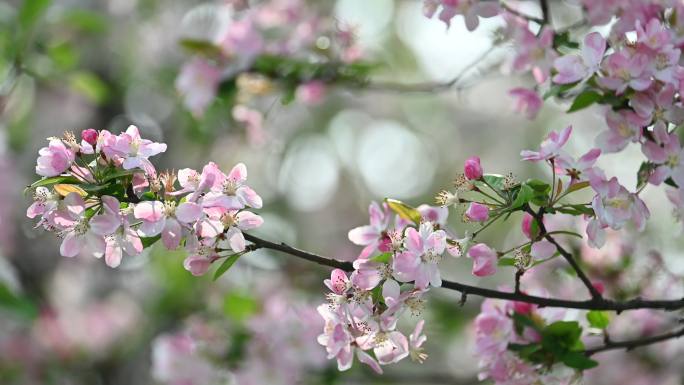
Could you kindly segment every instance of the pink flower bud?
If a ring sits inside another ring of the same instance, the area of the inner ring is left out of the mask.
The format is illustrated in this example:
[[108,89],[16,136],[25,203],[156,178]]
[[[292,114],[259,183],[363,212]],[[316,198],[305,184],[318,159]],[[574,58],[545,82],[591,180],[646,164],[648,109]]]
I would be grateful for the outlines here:
[[98,136],[98,132],[94,129],[90,128],[92,129],[87,129],[82,131],[81,134],[82,139],[88,143],[92,145],[95,145],[97,141]]
[[481,277],[491,275],[495,273],[497,268],[497,253],[485,244],[481,243],[473,246],[469,250],[468,255],[474,262],[472,272],[473,275]]
[[486,221],[489,217],[489,211],[488,207],[480,203],[472,202],[466,212],[466,216],[470,221],[477,222],[482,222]]
[[604,294],[605,290],[605,285],[602,283],[604,282],[596,281],[591,283],[593,284],[592,285],[600,294]]
[[482,167],[480,163],[480,157],[474,156],[469,158],[465,161],[464,168],[464,172],[467,179],[471,180],[475,180],[480,179],[483,175],[483,171]]

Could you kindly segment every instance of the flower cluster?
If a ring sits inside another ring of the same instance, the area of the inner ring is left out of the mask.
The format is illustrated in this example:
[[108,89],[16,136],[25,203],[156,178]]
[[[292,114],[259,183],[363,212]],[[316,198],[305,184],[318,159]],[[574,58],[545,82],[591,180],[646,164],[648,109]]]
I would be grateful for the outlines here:
[[247,176],[246,166],[240,163],[226,175],[212,161],[199,172],[188,168],[177,171],[158,173],[149,158],[166,150],[166,145],[141,138],[137,127],[131,126],[124,132],[116,136],[108,131],[83,130],[80,144],[70,132],[62,138],[51,138],[48,146],[39,151],[36,172],[45,177],[28,187],[33,192],[34,202],[26,211],[29,218],[39,218],[37,226],[54,233],[62,239],[60,254],[69,258],[80,254],[100,258],[104,256],[107,266],[117,267],[125,256],[139,255],[145,247],[160,238],[167,249],[173,250],[183,246],[189,255],[184,262],[186,269],[197,275],[205,274],[211,263],[229,254],[245,252],[247,247],[242,231],[259,227],[264,220],[246,208],[262,208],[262,199],[245,183]]
[[232,106],[232,116],[235,121],[245,126],[251,143],[263,140],[263,112],[271,102],[260,106],[260,100],[279,91],[284,91],[283,101],[294,99],[308,105],[320,104],[327,92],[327,83],[338,81],[353,72],[355,67],[345,67],[359,60],[363,53],[355,38],[354,29],[327,16],[321,15],[319,10],[300,0],[258,2],[250,6],[236,6],[235,2],[218,5],[217,13],[229,10],[231,17],[211,36],[203,36],[201,41],[194,37],[181,41],[182,45],[195,51],[196,55],[184,65],[176,81],[176,86],[183,98],[185,105],[196,117],[200,117],[217,97],[221,84],[232,83],[237,89],[236,103]]
[[[548,348],[543,345],[544,335],[550,335],[563,328],[581,330],[570,326],[577,323],[562,321],[565,316],[565,311],[542,309],[532,305],[510,301],[501,301],[488,299],[483,302],[480,313],[475,320],[475,352],[479,359],[480,380],[491,379],[498,385],[549,384],[569,384],[578,383],[579,375],[576,371],[560,364],[544,365],[542,351]],[[573,342],[579,342],[577,334]],[[564,353],[572,357],[572,353]]]
[[318,309],[325,321],[324,333],[319,338],[319,342],[326,347],[328,358],[336,358],[340,371],[351,367],[354,355],[362,362],[370,366],[378,373],[382,372],[380,365],[393,364],[409,356],[414,360],[421,362],[427,357],[421,350],[426,337],[422,335],[424,320],[417,321],[414,332],[408,337],[397,329],[397,323],[401,315],[408,311],[415,316],[419,316],[423,306],[423,295],[432,287],[441,287],[439,264],[445,251],[459,255],[458,248],[448,246],[452,239],[446,226],[449,209],[423,205],[415,209],[397,201],[389,200],[381,205],[374,202],[369,207],[370,224],[352,229],[349,233],[349,240],[358,245],[365,246],[353,264],[354,270],[349,277],[343,270],[335,269],[325,284],[331,291],[328,295],[328,304],[321,305]]

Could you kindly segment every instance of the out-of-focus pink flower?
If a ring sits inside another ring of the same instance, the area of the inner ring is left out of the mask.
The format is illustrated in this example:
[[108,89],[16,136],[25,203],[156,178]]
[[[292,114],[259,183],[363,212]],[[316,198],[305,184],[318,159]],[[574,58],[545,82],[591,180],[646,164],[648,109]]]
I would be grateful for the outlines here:
[[319,81],[311,81],[306,83],[300,84],[297,88],[295,94],[297,100],[302,103],[309,105],[315,105],[320,104],[323,100],[325,96],[326,92],[326,86],[323,82]]
[[183,101],[187,108],[197,117],[202,116],[207,108],[216,96],[221,77],[221,71],[203,59],[195,58],[183,66],[175,84],[176,88],[183,97]]
[[457,15],[463,15],[466,27],[470,31],[475,30],[479,24],[479,17],[488,18],[499,15],[500,9],[498,3],[482,2],[475,0],[424,0],[423,9],[423,14],[429,18],[433,17],[440,5],[443,6],[438,18],[446,24],[448,29],[450,25],[451,19]]
[[72,149],[66,146],[62,140],[58,139],[51,139],[48,146],[40,149],[35,170],[38,175],[49,177],[56,176],[67,170],[71,166],[75,159],[75,154]]
[[496,273],[497,267],[497,253],[484,243],[480,243],[469,247],[468,256],[474,260],[472,274],[480,277],[492,275],[492,274]]
[[592,32],[585,37],[582,49],[581,56],[575,55],[566,55],[556,59],[554,62],[554,67],[558,72],[553,78],[553,83],[564,84],[568,84],[577,82],[588,78],[598,71],[606,49],[606,40],[597,32]]
[[516,99],[514,108],[517,113],[524,113],[528,119],[533,120],[537,115],[543,104],[543,102],[535,90],[522,87],[518,87],[510,90],[509,95]]

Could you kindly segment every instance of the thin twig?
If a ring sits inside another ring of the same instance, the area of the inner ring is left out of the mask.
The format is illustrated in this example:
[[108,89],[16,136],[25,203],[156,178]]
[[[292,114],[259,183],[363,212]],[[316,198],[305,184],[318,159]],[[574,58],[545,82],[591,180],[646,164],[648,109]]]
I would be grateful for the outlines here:
[[604,345],[593,348],[587,349],[583,352],[588,356],[601,352],[620,349],[632,350],[636,348],[645,346],[677,338],[684,336],[684,328],[681,328],[673,332],[648,337],[616,342],[609,339]]
[[590,293],[593,299],[600,299],[602,296],[592,283],[575,259],[572,254],[563,248],[547,231],[543,222],[543,208],[540,208],[538,212],[536,212],[527,205],[523,208],[526,212],[533,216],[539,227],[541,236],[554,245],[559,252],[573,269]]
[[403,84],[394,82],[372,82],[361,85],[362,90],[366,90],[384,92],[426,93],[433,92],[438,92],[451,90],[467,73],[478,65],[495,50],[496,45],[493,45],[483,52],[465,67],[454,77],[450,80],[445,82],[424,82]]

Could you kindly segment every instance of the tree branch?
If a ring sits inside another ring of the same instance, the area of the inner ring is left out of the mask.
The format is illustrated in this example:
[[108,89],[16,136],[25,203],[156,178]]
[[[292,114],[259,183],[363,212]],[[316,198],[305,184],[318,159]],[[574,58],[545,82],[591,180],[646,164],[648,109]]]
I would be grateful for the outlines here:
[[[598,310],[622,312],[626,310],[643,309],[678,310],[684,308],[684,299],[670,300],[644,300],[640,298],[624,301],[616,301],[599,297],[581,301],[542,297],[525,294],[521,292],[506,292],[469,285],[447,280],[442,280],[442,288],[460,292],[464,297],[471,294],[487,298],[492,298],[536,304],[541,307],[553,307],[589,310]],[[349,271],[354,271],[351,263],[334,260],[280,243],[273,243],[250,234],[244,233],[245,239],[249,241],[254,245],[254,249],[269,249],[278,251],[322,265]]]
[[548,232],[543,222],[543,218],[544,210],[542,206],[537,213],[527,205],[523,208],[526,212],[533,216],[539,227],[541,236],[554,245],[558,251],[571,266],[590,293],[593,299],[599,299],[603,297],[598,290],[597,290],[577,262],[571,253],[564,249]]
[[542,12],[542,24],[550,24],[550,19],[551,17],[549,7],[548,0],[540,0],[540,5]]
[[684,336],[684,328],[681,328],[673,332],[648,337],[616,342],[608,340],[604,345],[598,347],[587,349],[583,352],[588,356],[594,355],[594,354],[610,350],[625,349],[628,351],[640,347],[657,343]]

